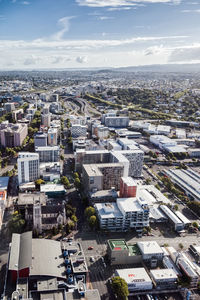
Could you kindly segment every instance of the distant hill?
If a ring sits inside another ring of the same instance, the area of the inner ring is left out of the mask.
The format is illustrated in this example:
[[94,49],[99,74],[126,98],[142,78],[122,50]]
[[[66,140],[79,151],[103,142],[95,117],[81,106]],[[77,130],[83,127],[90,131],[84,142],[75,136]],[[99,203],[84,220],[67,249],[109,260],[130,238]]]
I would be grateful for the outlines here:
[[157,64],[155,65],[151,65],[137,66],[123,67],[117,68],[113,68],[112,71],[129,72],[164,72],[162,73],[170,72],[177,73],[175,72],[187,73],[196,72],[194,73],[200,72],[200,64],[167,64],[161,65]]

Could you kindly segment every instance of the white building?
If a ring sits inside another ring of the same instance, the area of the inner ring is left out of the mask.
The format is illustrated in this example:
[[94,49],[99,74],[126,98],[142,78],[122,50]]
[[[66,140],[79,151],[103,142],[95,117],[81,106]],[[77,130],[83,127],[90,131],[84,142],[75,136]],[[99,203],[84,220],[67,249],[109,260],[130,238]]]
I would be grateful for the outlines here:
[[185,224],[184,226],[184,224],[178,217],[170,208],[165,205],[161,205],[160,208],[168,218],[174,226],[175,231],[179,231],[183,229],[184,229]]
[[96,203],[95,207],[99,220],[101,228],[105,230],[112,231],[126,231],[132,228],[139,232],[141,232],[144,227],[149,226],[149,208],[145,201],[139,200],[135,198],[118,198],[116,203]]
[[117,269],[115,273],[116,275],[124,279],[126,282],[127,283],[129,292],[149,290],[151,290],[153,287],[152,281],[145,269],[146,268],[132,268],[128,269]]
[[34,181],[39,178],[39,154],[35,153],[23,152],[19,152],[18,161],[17,159],[18,169],[18,180],[19,184],[23,183],[30,182]]
[[177,145],[176,141],[174,141],[174,140],[167,137],[163,135],[154,135],[150,136],[150,142],[159,147],[160,149],[165,150],[166,147],[172,147]]
[[177,282],[178,277],[177,276],[173,269],[158,269],[154,270],[151,270],[150,273],[151,276],[156,285],[157,289],[172,289],[176,288]]
[[157,242],[153,241],[144,241],[140,242],[137,242],[137,246],[139,247],[140,251],[142,254],[143,260],[148,260],[146,261],[153,259],[151,258],[156,258],[158,260],[162,260],[164,256],[163,250],[161,248],[158,244]]

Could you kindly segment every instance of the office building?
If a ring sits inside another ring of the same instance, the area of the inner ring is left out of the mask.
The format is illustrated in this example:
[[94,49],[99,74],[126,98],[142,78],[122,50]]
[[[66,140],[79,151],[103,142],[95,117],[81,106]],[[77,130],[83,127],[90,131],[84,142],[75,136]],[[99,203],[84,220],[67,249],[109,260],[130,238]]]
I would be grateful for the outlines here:
[[11,111],[15,110],[15,104],[13,103],[8,103],[10,102],[6,103],[5,102],[4,107],[6,111],[6,113],[13,112]]
[[44,115],[48,115],[49,113],[49,107],[50,106],[46,105],[43,107],[42,114]]
[[30,182],[34,181],[39,178],[39,156],[37,153],[25,152],[19,152],[18,159],[17,158],[18,170],[18,180],[19,184],[23,183]]
[[152,290],[153,286],[152,281],[145,268],[130,268],[128,269],[117,269],[115,273],[116,275],[124,279],[126,282],[127,283],[129,292],[143,291]]
[[58,134],[58,132],[56,128],[49,128],[48,131],[48,145],[53,146],[57,146]]
[[158,269],[156,270],[150,270],[150,275],[152,278],[156,288],[159,289],[167,289],[172,290],[177,288],[177,282],[178,278],[176,274],[173,269]]
[[60,150],[59,146],[48,146],[44,147],[35,147],[35,152],[39,154],[39,158],[40,162],[58,162],[60,159]]
[[75,124],[73,126],[72,124],[71,130],[71,134],[72,138],[85,137],[87,136],[87,126],[83,125]]
[[22,146],[22,144],[28,133],[28,128],[26,124],[22,124],[16,123],[17,124],[8,123],[10,124],[5,123],[1,123],[0,126],[0,144],[1,146],[10,148],[14,147],[18,147]]
[[34,136],[34,146],[37,147],[46,147],[47,145],[47,134],[42,132],[37,132]]
[[23,117],[23,109],[19,109],[12,112],[12,118],[16,121],[21,120]]
[[162,261],[164,256],[164,253],[160,246],[159,246],[157,242],[153,241],[144,241],[140,242],[137,242],[137,245],[139,248],[143,258],[143,260],[147,261],[151,261],[155,259],[157,264],[157,261]]
[[133,177],[122,177],[120,180],[120,196],[121,198],[136,197],[137,186],[135,182],[132,178]]

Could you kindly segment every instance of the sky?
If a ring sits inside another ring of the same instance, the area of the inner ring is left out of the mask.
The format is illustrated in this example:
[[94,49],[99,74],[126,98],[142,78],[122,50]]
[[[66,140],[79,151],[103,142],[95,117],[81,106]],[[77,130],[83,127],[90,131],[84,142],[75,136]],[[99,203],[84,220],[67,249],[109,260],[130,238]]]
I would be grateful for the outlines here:
[[26,0],[0,0],[0,70],[31,69],[85,68],[103,67],[120,67],[159,64],[190,63],[200,63],[200,0]]

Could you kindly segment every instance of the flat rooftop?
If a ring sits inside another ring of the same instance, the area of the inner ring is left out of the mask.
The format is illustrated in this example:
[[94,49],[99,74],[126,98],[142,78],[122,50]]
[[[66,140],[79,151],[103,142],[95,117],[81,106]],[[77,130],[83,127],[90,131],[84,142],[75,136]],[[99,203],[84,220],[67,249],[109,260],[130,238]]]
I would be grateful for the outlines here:
[[163,280],[172,279],[176,280],[178,278],[176,274],[173,269],[154,269],[156,270],[151,270],[150,272],[153,277],[156,280],[160,280],[158,281]]
[[135,245],[128,245],[129,255],[132,256],[141,255],[141,253],[137,245],[138,244],[133,244]]
[[128,251],[128,247],[125,241],[126,240],[122,240],[118,239],[120,240],[108,240],[108,242],[112,250],[118,251],[119,250],[125,250],[127,249]]
[[116,274],[125,280],[127,283],[128,284],[140,282],[152,282],[151,278],[150,277],[146,271],[145,268],[130,268],[128,269],[118,269],[116,270]]
[[145,241],[141,242],[137,242],[137,244],[139,248],[143,255],[144,254],[163,254],[163,252],[161,248],[156,241]]
[[0,177],[0,190],[7,190],[8,185],[9,177]]

